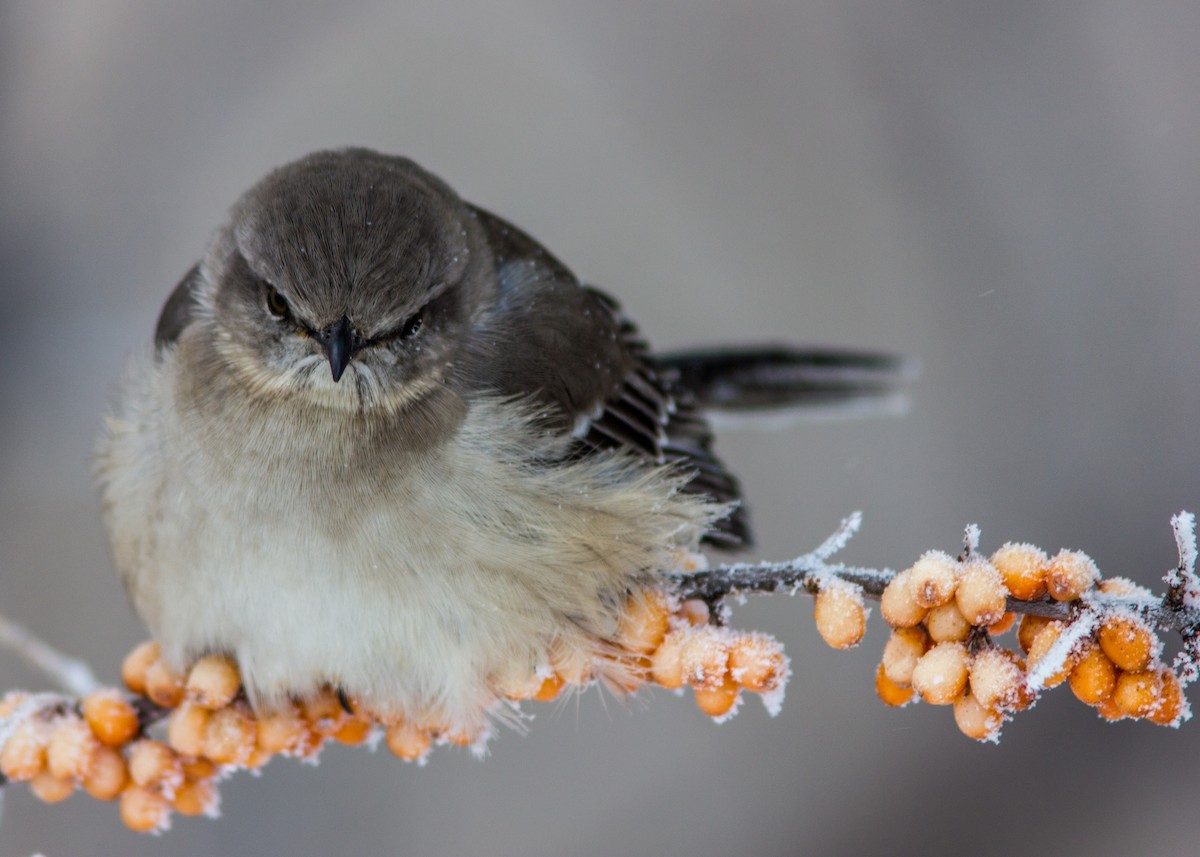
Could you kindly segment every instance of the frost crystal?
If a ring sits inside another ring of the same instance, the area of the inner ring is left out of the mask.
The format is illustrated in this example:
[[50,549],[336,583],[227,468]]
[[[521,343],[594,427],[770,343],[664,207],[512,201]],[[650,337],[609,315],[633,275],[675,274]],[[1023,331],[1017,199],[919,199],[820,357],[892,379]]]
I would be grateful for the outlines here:
[[821,545],[808,555],[823,562],[832,556],[842,550],[845,546],[861,527],[862,519],[862,511],[855,511],[843,520],[835,532],[828,537]]
[[1196,519],[1192,513],[1184,511],[1175,515],[1170,521],[1175,536],[1179,557],[1179,565],[1168,573],[1165,579],[1171,590],[1179,592],[1182,605],[1192,609],[1200,609],[1200,583],[1195,574],[1197,551],[1195,528]]
[[981,534],[980,527],[976,524],[970,524],[966,526],[964,533],[964,544],[966,556],[970,557],[977,553]]

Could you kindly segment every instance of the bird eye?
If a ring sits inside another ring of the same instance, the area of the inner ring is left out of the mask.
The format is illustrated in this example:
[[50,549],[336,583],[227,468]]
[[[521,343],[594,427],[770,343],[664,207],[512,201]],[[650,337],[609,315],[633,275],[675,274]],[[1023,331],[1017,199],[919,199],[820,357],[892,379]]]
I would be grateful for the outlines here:
[[423,325],[423,319],[422,314],[418,312],[405,321],[398,332],[398,336],[403,339],[411,338],[417,334],[421,329]]
[[290,308],[288,303],[284,297],[272,286],[268,284],[266,287],[266,296],[265,300],[267,308],[272,315],[278,319],[284,319],[290,316]]

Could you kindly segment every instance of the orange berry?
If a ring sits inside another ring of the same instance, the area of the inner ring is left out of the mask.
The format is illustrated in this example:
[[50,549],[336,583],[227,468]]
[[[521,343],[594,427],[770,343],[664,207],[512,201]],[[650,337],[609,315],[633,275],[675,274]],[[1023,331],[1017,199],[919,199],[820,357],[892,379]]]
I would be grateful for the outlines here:
[[181,814],[187,816],[214,815],[219,805],[219,797],[215,783],[211,780],[195,781],[187,780],[176,791],[171,801],[172,807]]
[[296,706],[290,705],[284,708],[259,716],[256,725],[256,739],[258,747],[269,754],[298,752],[305,755],[310,736],[308,725]]
[[419,761],[425,757],[431,747],[431,738],[428,732],[424,731],[405,721],[401,721],[388,727],[386,731],[386,742],[390,750],[397,756],[408,761]]
[[371,722],[360,717],[351,716],[347,718],[341,728],[334,732],[332,737],[337,741],[345,745],[354,746],[361,744],[370,736],[372,726]]
[[1150,721],[1158,725],[1168,726],[1178,726],[1184,711],[1184,701],[1181,684],[1177,676],[1168,669],[1164,668],[1159,671],[1162,682],[1161,690],[1158,695],[1156,704],[1145,717]]
[[954,716],[956,724],[962,733],[977,741],[996,740],[1004,718],[996,711],[981,704],[972,694],[965,694],[954,701]]
[[244,764],[252,752],[257,732],[255,721],[248,710],[238,705],[223,708],[213,712],[206,723],[203,735],[203,755],[217,764]]
[[1098,715],[1104,719],[1110,721],[1116,721],[1124,719],[1128,716],[1118,707],[1113,695],[1108,698],[1094,707]]
[[106,745],[101,745],[98,749],[89,772],[83,779],[82,786],[88,794],[97,800],[112,800],[121,793],[129,779],[127,766],[124,757],[118,750]]
[[614,639],[619,645],[634,652],[647,653],[654,651],[666,635],[669,628],[669,612],[665,596],[660,592],[653,590],[644,590],[632,593],[627,600]]
[[955,597],[955,601],[964,618],[973,626],[990,625],[1000,620],[1006,610],[1007,592],[1000,574],[990,562],[982,559],[973,559],[963,564]]
[[866,619],[861,590],[856,586],[832,577],[823,583],[815,598],[814,605],[814,619],[818,631],[826,643],[836,649],[847,649],[855,646],[860,642],[865,631]]
[[166,745],[154,739],[140,739],[130,746],[128,757],[129,778],[138,786],[157,788],[165,793],[171,793],[184,781],[179,757]]
[[926,617],[924,625],[931,639],[935,642],[961,642],[967,639],[971,631],[971,625],[962,614],[956,603],[951,602],[932,609]]
[[532,697],[535,701],[542,702],[548,702],[557,698],[560,694],[565,684],[561,676],[555,673],[544,679],[543,679],[538,689]]
[[1018,684],[1015,698],[1008,698],[1001,707],[1001,711],[1021,711],[1027,709],[1036,701],[1037,697],[1028,687],[1027,681],[1026,660],[1016,653],[1005,649],[999,650],[1012,661],[1020,675],[1020,680]]
[[782,647],[775,639],[763,633],[749,633],[738,637],[731,643],[729,657],[729,670],[732,677],[741,687],[752,692],[761,693],[777,689],[787,677],[788,663]]
[[324,737],[338,730],[349,715],[336,691],[328,687],[324,687],[300,701],[301,712],[313,730]]
[[695,702],[702,712],[714,718],[720,718],[732,713],[740,697],[740,689],[736,682],[728,675],[721,684],[714,687],[696,686],[695,691]]
[[1070,672],[1069,679],[1070,688],[1078,699],[1088,705],[1097,706],[1111,698],[1115,688],[1118,674],[1117,669],[1099,645],[1092,644],[1078,660]]
[[47,760],[47,747],[51,734],[51,729],[45,721],[31,718],[20,723],[12,732],[0,751],[0,773],[9,780],[15,782],[29,782],[45,769]]
[[1113,696],[1116,707],[1129,717],[1138,718],[1146,718],[1157,709],[1164,694],[1164,680],[1161,672],[1154,670],[1122,673],[1118,676]]
[[255,743],[243,764],[244,767],[249,770],[256,770],[267,764],[272,759],[272,754],[268,753]]
[[915,694],[914,690],[910,687],[901,686],[890,680],[886,674],[883,663],[879,664],[876,673],[876,682],[875,686],[877,694],[884,704],[893,707],[901,707],[911,702]]
[[919,659],[913,671],[912,686],[927,703],[942,705],[950,704],[963,695],[967,685],[969,657],[965,645],[957,642],[938,643]]
[[1047,617],[1032,615],[1024,615],[1019,625],[1017,634],[1018,642],[1023,652],[1028,653],[1036,636],[1051,620]]
[[958,563],[951,557],[942,551],[929,551],[921,556],[909,570],[909,586],[914,600],[923,608],[932,608],[946,603],[953,597],[958,581]]
[[146,678],[149,667],[160,659],[160,648],[158,643],[151,641],[146,641],[134,648],[125,658],[122,665],[122,679],[128,689],[135,694],[146,695]]
[[46,803],[56,803],[64,800],[71,796],[75,787],[73,780],[68,778],[57,777],[48,770],[44,770],[30,781],[29,786],[34,795]]
[[1016,614],[1010,611],[1005,613],[1000,620],[987,627],[988,633],[993,637],[1002,635],[1011,629],[1015,623],[1016,619]]
[[82,705],[82,714],[92,732],[101,743],[111,747],[121,747],[130,741],[139,729],[139,724],[137,714],[132,704],[114,689],[105,688],[95,691],[84,698]]
[[126,789],[120,796],[119,810],[122,821],[130,829],[137,832],[159,831],[168,828],[170,810],[169,800],[160,792],[143,786],[133,785]]
[[188,699],[197,705],[213,710],[229,705],[237,695],[240,689],[241,681],[237,667],[229,657],[215,654],[202,657],[192,667],[186,680],[186,694]]
[[880,609],[885,621],[893,628],[917,626],[925,617],[927,610],[917,602],[911,587],[911,571],[906,569],[896,575],[885,588],[881,598]]
[[1000,648],[988,648],[980,651],[972,658],[969,673],[971,694],[984,709],[1013,710],[1020,707],[1024,688],[1024,674],[1012,653]]
[[1047,586],[1050,596],[1059,601],[1071,601],[1076,599],[1084,592],[1091,588],[1099,577],[1099,572],[1093,560],[1083,552],[1062,550],[1049,562],[1047,577]]
[[145,695],[158,705],[168,708],[174,708],[182,702],[184,695],[184,677],[170,669],[163,660],[159,659],[152,663],[146,671],[145,676]]
[[47,770],[56,779],[78,781],[89,773],[100,744],[84,721],[75,717],[63,717],[54,722],[50,739],[47,748]]
[[662,642],[651,656],[650,667],[650,675],[654,681],[665,688],[674,689],[682,687],[684,682],[682,655],[685,637],[684,632],[677,630],[667,634]]
[[167,743],[175,750],[184,756],[197,757],[204,752],[204,737],[212,712],[198,705],[186,703],[172,712],[168,722]]
[[216,776],[218,772],[217,766],[210,760],[203,758],[197,758],[193,759],[181,759],[181,767],[186,779],[196,781],[201,780],[210,779]]
[[1138,672],[1146,669],[1159,648],[1157,640],[1151,631],[1141,619],[1128,614],[1115,614],[1106,618],[1098,631],[1097,636],[1100,646],[1108,657],[1119,668],[1128,672]]
[[[1028,653],[1029,666],[1031,670],[1036,667],[1056,642],[1066,628],[1066,624],[1059,621],[1051,621],[1042,628],[1034,638]],[[1060,670],[1053,674],[1042,683],[1042,688],[1052,688],[1067,680],[1074,662],[1072,657],[1068,656]]]
[[681,658],[685,683],[698,688],[719,688],[725,684],[728,673],[729,643],[728,636],[712,626],[705,625],[692,628],[687,634],[682,647]]
[[1006,543],[990,557],[992,565],[997,568],[1008,591],[1014,598],[1027,601],[1037,600],[1046,594],[1048,557],[1041,549],[1029,544]]
[[1128,578],[1122,577],[1111,577],[1100,581],[1097,586],[1103,594],[1119,597],[1129,597],[1133,596],[1152,597],[1151,591],[1145,587],[1139,585]]
[[928,650],[930,643],[930,637],[920,625],[912,628],[899,628],[894,630],[884,648],[880,667],[889,682],[899,687],[910,687],[912,680],[912,674],[918,660]]

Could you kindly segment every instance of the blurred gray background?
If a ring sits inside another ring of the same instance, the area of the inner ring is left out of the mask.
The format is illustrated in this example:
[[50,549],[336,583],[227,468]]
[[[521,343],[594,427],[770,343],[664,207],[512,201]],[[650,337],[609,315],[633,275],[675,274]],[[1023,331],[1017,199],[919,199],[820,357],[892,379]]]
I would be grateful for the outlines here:
[[[1197,375],[1200,358],[1200,7],[1194,1],[966,3],[896,0],[736,3],[201,3],[3,1],[0,28],[0,608],[115,679],[120,658],[142,635],[109,566],[88,461],[101,416],[128,354],[148,343],[159,306],[238,194],[270,168],[315,148],[357,143],[412,156],[472,200],[521,224],[587,279],[618,295],[655,345],[780,340],[872,346],[919,358],[924,369],[904,418],[815,423],[777,434],[723,434],[718,449],[744,478],[760,531],[759,556],[780,559],[813,547],[850,510],[863,509],[866,528],[845,555],[859,564],[905,565],[927,548],[956,549],[964,524],[979,522],[987,550],[1009,539],[1088,549],[1104,571],[1155,585],[1176,557],[1167,520],[1180,507],[1200,511]],[[316,770],[286,760],[224,784],[221,821],[180,819],[163,839],[127,834],[112,807],[84,798],[46,808],[21,789],[7,790],[0,854],[386,854],[473,855],[1019,853],[1174,855],[1196,853],[1199,726],[1105,725],[1061,688],[1007,726],[999,748],[962,739],[945,708],[884,709],[874,698],[872,676],[886,633],[877,617],[860,649],[840,654],[820,644],[807,599],[774,598],[735,609],[735,625],[771,631],[785,642],[796,670],[782,714],[772,721],[756,703],[722,726],[666,692],[622,703],[593,690],[575,704],[540,706],[529,735],[499,734],[486,761],[442,749],[423,770],[380,753],[333,748]],[[41,687],[41,678],[0,652],[0,687]]]

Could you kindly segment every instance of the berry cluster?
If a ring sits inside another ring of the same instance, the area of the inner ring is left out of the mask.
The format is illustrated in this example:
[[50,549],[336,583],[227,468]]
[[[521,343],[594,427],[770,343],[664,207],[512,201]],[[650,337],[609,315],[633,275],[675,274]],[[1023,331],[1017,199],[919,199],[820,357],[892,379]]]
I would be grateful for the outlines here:
[[[135,648],[122,663],[122,678],[133,699],[114,689],[101,689],[77,703],[64,698],[11,693],[0,702],[0,723],[16,724],[0,740],[0,775],[12,782],[28,782],[34,795],[47,802],[62,801],[80,788],[99,800],[118,800],[121,818],[133,831],[165,830],[173,813],[215,815],[219,806],[217,781],[237,769],[258,769],[277,754],[313,760],[330,740],[351,746],[382,739],[394,754],[408,761],[423,761],[435,743],[481,748],[488,735],[486,725],[476,730],[446,727],[429,719],[368,710],[353,698],[330,688],[282,708],[256,713],[247,702],[236,663],[224,656],[210,655],[195,662],[184,676],[175,672],[161,659],[158,645],[149,641]],[[551,701],[567,690],[585,687],[600,680],[619,693],[631,693],[647,682],[678,690],[690,685],[701,710],[717,719],[732,715],[744,690],[761,694],[770,711],[778,710],[789,666],[779,644],[765,634],[737,632],[711,625],[704,602],[674,602],[658,590],[631,594],[614,638],[596,642],[591,653],[553,646],[547,664],[531,672],[495,677],[492,709],[524,700]]]
[[[1161,725],[1177,725],[1190,715],[1177,674],[1160,661],[1162,644],[1135,608],[1153,598],[1149,592],[1122,578],[1101,579],[1093,560],[1079,551],[1062,551],[1052,558],[1035,546],[1009,543],[987,559],[972,555],[960,562],[941,552],[927,552],[911,567],[895,575],[881,594],[881,613],[893,630],[876,673],[876,692],[887,705],[902,706],[918,698],[934,705],[952,705],[958,728],[976,740],[995,740],[1005,718],[1032,705],[1042,690],[1068,682],[1075,695],[1107,719],[1142,718]],[[994,640],[1015,625],[1015,611],[1025,612],[1016,635],[1020,653],[1000,646]],[[1069,606],[1064,620],[1031,614],[1037,605],[1057,603]]]
[[708,606],[701,600],[679,601],[654,588],[632,593],[625,603],[617,630],[610,640],[597,641],[591,650],[581,651],[564,646],[552,646],[549,667],[536,669],[533,675],[522,674],[496,680],[497,696],[512,703],[524,700],[551,701],[567,690],[580,690],[600,681],[616,694],[631,694],[647,683],[674,690],[691,687],[699,710],[721,721],[735,713],[744,691],[760,694],[769,712],[778,713],[790,669],[781,645],[767,634],[740,631],[712,624]]
[[[651,592],[636,597],[632,602],[652,605],[654,635],[644,639],[641,650],[646,651],[646,680],[668,689],[680,690],[685,686],[693,688],[695,702],[701,711],[721,721],[736,712],[743,690],[759,694],[770,713],[778,713],[790,668],[781,645],[769,635],[756,632],[744,632],[711,624],[707,606],[701,601],[685,601],[674,611],[668,611],[668,601],[659,593]],[[629,647],[629,641],[618,635],[618,641]],[[646,644],[657,637],[653,647]],[[627,610],[626,616],[639,612]]]

